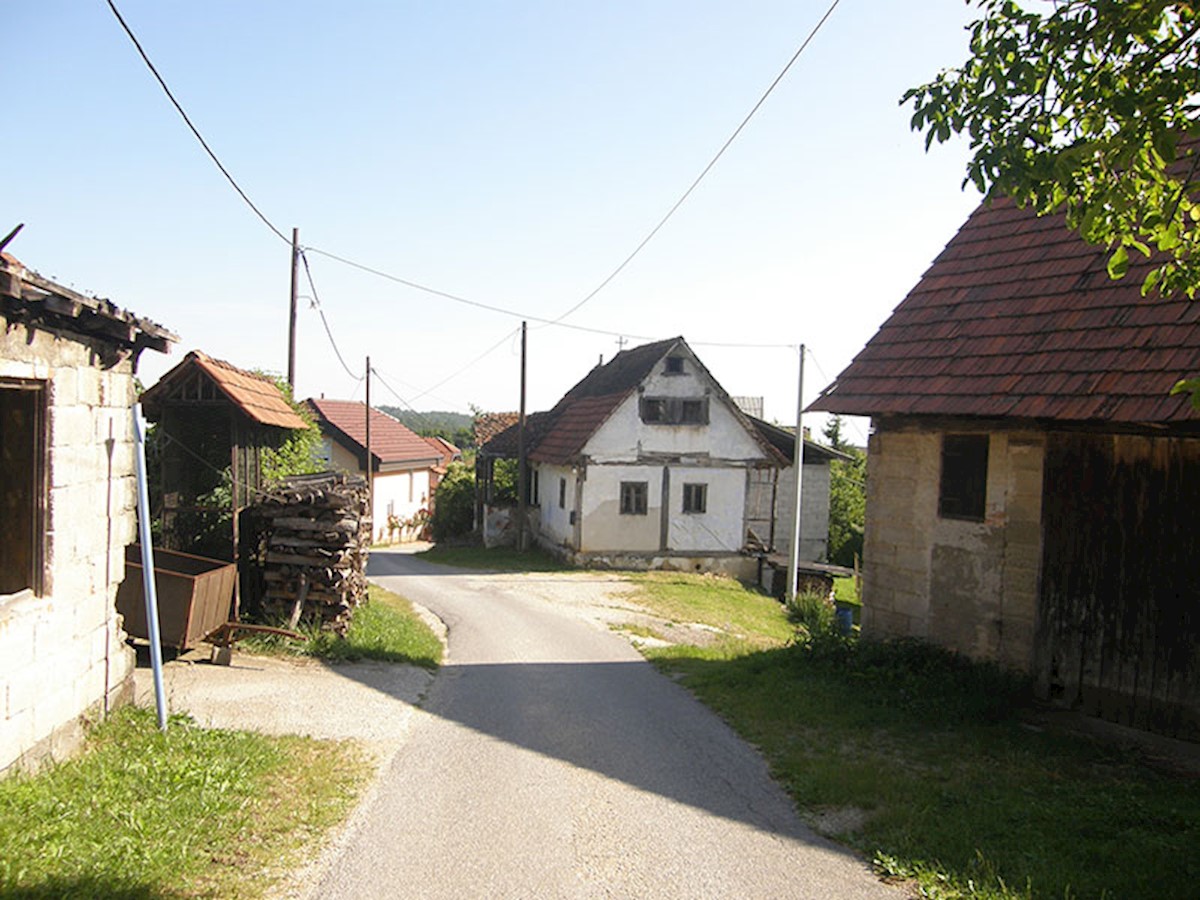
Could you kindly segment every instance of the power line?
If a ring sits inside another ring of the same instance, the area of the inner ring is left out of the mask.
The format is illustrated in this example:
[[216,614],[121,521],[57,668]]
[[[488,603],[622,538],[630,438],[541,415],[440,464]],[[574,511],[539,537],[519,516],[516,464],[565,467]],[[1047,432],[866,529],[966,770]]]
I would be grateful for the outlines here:
[[554,320],[557,324],[575,312],[591,300],[622,272],[625,268],[657,234],[700,184],[755,115],[835,10],[841,0],[835,0],[750,111],[701,172],[677,201],[634,249],[602,282],[580,301]]
[[148,68],[195,137],[226,179],[242,199],[266,226],[277,236],[286,243],[292,243],[265,215],[253,202],[222,163],[190,118],[148,56],[138,39],[117,8],[113,0],[107,0],[108,6],[135,47]]
[[508,332],[498,341],[460,368],[419,394],[415,395],[414,400],[418,400],[467,371],[477,363],[508,341],[521,330],[518,328]]
[[415,415],[417,420],[424,429],[430,431],[437,430],[432,422],[428,419],[403,397],[389,384],[373,365],[371,371],[377,381],[408,409],[411,413]]
[[326,334],[337,359],[349,376],[360,383],[366,375],[359,375],[351,369],[344,359],[336,343],[326,317],[315,286],[307,258],[303,250],[300,250],[300,256],[312,294],[313,303],[319,314]]

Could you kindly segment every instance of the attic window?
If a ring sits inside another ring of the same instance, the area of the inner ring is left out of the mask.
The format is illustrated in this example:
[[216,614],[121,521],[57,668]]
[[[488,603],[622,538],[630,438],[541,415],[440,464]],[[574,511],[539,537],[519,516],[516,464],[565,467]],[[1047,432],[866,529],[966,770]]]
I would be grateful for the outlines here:
[[648,424],[679,425],[704,425],[709,423],[709,401],[707,397],[691,399],[643,397],[640,402],[640,410],[642,421]]
[[947,434],[943,436],[939,500],[939,515],[943,518],[982,522],[985,518],[989,436],[985,434]]
[[37,595],[41,595],[44,560],[45,461],[45,382],[0,380],[0,483],[5,487],[0,493],[0,595],[13,594],[28,590]]
[[668,356],[665,361],[664,374],[673,375],[677,375],[684,374],[684,361],[682,357],[676,356]]

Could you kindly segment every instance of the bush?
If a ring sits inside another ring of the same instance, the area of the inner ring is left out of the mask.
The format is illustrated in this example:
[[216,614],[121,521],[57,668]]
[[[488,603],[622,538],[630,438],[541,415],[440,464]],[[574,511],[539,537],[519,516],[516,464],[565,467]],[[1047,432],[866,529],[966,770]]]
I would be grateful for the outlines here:
[[805,590],[799,592],[785,603],[786,614],[789,621],[797,626],[799,643],[805,644],[823,637],[837,634],[834,603],[820,591]]
[[436,492],[431,524],[433,541],[439,541],[468,534],[473,530],[475,503],[475,478],[472,469],[460,462],[454,462],[449,465],[447,473],[439,484]]

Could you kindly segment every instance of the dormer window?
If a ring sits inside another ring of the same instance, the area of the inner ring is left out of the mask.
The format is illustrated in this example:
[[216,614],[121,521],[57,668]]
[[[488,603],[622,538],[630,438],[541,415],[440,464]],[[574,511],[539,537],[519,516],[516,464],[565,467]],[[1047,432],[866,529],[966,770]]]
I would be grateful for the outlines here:
[[664,374],[671,375],[679,375],[684,374],[684,361],[683,357],[677,356],[668,356],[665,361]]

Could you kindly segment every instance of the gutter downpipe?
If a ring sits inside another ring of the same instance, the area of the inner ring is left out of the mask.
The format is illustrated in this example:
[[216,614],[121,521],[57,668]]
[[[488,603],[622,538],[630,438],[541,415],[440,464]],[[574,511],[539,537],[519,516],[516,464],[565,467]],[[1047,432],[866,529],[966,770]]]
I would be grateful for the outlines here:
[[167,733],[167,713],[162,671],[162,658],[151,529],[145,454],[145,424],[140,403],[134,403],[133,410],[136,450],[135,454],[138,495],[138,522],[143,571],[143,586],[158,723],[160,731]]

